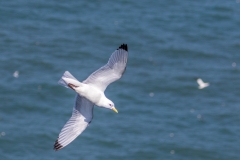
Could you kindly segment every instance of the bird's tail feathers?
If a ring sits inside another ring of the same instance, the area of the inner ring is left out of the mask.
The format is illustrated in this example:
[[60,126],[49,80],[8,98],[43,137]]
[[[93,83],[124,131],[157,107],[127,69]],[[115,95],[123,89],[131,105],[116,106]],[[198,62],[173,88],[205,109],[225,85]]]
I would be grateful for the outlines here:
[[76,86],[79,86],[81,84],[69,71],[65,71],[63,75],[59,81],[58,80],[58,84],[63,86],[67,88],[69,88],[68,84],[70,83]]

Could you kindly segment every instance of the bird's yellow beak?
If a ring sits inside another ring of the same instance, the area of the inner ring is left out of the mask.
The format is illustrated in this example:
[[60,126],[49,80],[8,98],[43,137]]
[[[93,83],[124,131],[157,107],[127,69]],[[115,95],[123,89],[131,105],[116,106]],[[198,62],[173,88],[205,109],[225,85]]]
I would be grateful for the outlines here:
[[113,106],[112,110],[117,113],[118,113],[117,109],[114,107]]

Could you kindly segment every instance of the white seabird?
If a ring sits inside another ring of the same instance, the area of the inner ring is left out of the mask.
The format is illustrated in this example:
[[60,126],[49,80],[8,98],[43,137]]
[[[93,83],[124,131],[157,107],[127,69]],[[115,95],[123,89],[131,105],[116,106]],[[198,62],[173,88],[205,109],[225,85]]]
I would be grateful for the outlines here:
[[209,86],[211,84],[203,82],[203,81],[200,77],[199,79],[198,77],[197,82],[199,86],[199,87],[197,88],[202,89]]
[[61,149],[66,146],[70,143],[85,130],[92,120],[93,116],[93,109],[95,105],[106,108],[111,109],[117,113],[118,113],[117,109],[115,108],[114,103],[105,96],[104,92],[108,85],[113,82],[121,78],[126,69],[126,67],[128,56],[128,48],[127,44],[122,44],[118,49],[114,51],[109,59],[108,63],[91,74],[87,79],[80,83],[74,76],[72,76],[67,70],[59,81],[59,84],[72,89],[77,92],[76,100],[73,109],[72,116],[64,126],[61,131],[54,145],[54,148],[56,151]]

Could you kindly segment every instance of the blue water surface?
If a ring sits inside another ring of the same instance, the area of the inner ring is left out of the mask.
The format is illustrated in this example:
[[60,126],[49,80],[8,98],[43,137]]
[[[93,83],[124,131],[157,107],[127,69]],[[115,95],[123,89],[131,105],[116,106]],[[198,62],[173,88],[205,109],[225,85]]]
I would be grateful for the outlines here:
[[[20,0],[22,1],[0,1],[0,8],[0,119],[0,160],[65,160],[126,159],[213,160],[240,159],[240,67],[240,0],[186,1],[167,0],[153,1],[83,1],[76,0],[64,1],[35,0],[37,1]],[[112,52],[123,43],[127,43],[129,48],[129,58],[126,72],[122,78],[108,87],[105,95],[114,102],[119,114],[99,107],[94,107],[94,118],[90,126],[74,141],[66,147],[56,153],[53,149],[53,145],[61,129],[71,115],[75,94],[72,90],[60,86],[56,83],[67,69],[82,82],[91,73],[106,63]],[[199,90],[196,81],[198,77],[210,83],[209,87]]]

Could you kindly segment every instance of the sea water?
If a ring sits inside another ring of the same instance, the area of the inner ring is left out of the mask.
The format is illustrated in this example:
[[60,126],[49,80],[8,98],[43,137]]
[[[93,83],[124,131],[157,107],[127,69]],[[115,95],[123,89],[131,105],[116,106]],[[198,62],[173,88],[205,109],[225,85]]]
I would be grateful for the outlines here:
[[[34,1],[21,0],[19,1],[0,1],[0,8],[0,156],[0,160],[82,160],[109,159],[120,160],[124,159],[201,160],[213,160],[240,159],[240,42],[240,2],[236,0],[225,0],[179,1],[174,0],[162,1],[82,1],[78,0],[66,1],[60,1],[38,0]],[[58,85],[57,82],[66,69],[81,81],[85,80],[93,71],[106,64],[112,52],[123,43],[127,43],[129,48],[129,57],[126,71],[121,79],[111,84],[105,92],[107,97],[113,101],[119,112],[118,114],[104,108],[94,107],[94,117],[92,122],[86,130],[75,140],[60,151],[54,152],[53,146],[63,126],[70,117],[74,103],[75,93],[71,90]],[[210,86],[201,90],[198,89],[197,78],[202,78],[204,82],[209,82]]]

